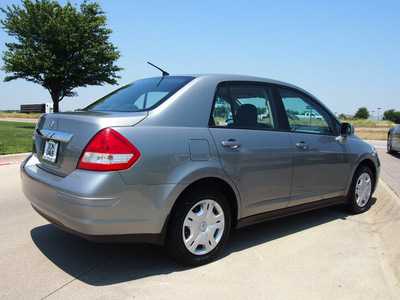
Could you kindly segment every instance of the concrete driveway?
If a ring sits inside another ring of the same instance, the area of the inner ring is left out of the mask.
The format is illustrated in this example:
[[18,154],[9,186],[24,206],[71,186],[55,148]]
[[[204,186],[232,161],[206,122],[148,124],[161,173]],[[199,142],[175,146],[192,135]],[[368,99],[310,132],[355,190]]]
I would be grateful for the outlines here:
[[400,271],[397,263],[400,259],[400,201],[392,190],[382,181],[373,198],[374,204],[368,212],[360,215],[349,215],[339,207],[332,207],[260,224],[239,230],[233,233],[221,258],[205,266],[194,268],[183,267],[166,256],[161,247],[146,245],[112,244],[95,244],[66,233],[49,224],[33,210],[21,192],[18,159],[8,158],[8,162],[0,162],[0,235],[1,239],[0,250],[0,298],[5,299],[117,299],[199,299],[203,298],[240,299],[248,298],[257,299],[397,299],[400,294]]

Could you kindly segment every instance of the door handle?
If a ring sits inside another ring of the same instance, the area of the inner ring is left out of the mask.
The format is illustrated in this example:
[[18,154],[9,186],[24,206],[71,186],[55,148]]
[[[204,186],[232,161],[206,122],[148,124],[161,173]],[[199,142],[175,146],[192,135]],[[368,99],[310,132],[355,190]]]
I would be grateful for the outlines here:
[[296,143],[296,147],[300,149],[308,149],[309,147],[309,146],[306,142],[302,141],[303,142]]
[[231,139],[227,141],[222,141],[222,146],[224,147],[228,147],[232,149],[235,149],[241,146],[241,143],[233,139]]

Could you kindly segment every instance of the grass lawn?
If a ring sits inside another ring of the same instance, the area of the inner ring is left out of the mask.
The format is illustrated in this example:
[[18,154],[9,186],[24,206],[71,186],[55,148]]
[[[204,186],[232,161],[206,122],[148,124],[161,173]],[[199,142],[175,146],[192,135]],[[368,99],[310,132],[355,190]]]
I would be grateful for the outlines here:
[[18,118],[33,119],[37,119],[42,115],[39,113],[26,114],[24,113],[8,113],[1,111],[0,112],[0,118]]
[[390,121],[384,121],[378,122],[371,120],[356,120],[352,119],[348,120],[344,119],[341,119],[342,122],[346,122],[351,123],[355,126],[357,127],[361,127],[380,128],[388,128],[396,126],[396,124]]
[[355,134],[361,138],[365,140],[387,140],[388,133],[389,129],[387,128],[368,128],[362,127],[364,128],[357,128],[356,126],[355,130]]
[[32,151],[32,138],[34,130],[36,124],[34,123],[18,122],[0,121],[0,155],[7,154],[12,154],[30,152]]

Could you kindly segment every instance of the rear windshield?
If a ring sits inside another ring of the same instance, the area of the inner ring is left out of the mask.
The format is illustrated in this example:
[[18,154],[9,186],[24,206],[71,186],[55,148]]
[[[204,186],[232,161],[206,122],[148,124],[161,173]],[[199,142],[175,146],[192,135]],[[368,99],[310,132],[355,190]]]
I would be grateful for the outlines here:
[[129,112],[149,110],[159,105],[189,82],[195,78],[192,77],[159,77],[153,78],[139,80],[122,87],[100,99],[83,109],[87,111],[125,111]]

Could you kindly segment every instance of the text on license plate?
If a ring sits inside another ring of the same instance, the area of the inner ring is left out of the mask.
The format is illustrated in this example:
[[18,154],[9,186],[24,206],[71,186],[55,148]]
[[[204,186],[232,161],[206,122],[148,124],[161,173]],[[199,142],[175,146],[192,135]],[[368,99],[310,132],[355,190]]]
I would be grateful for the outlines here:
[[42,157],[43,159],[54,163],[55,162],[57,158],[57,154],[58,150],[59,142],[58,142],[51,140],[47,140],[45,144],[43,156]]

